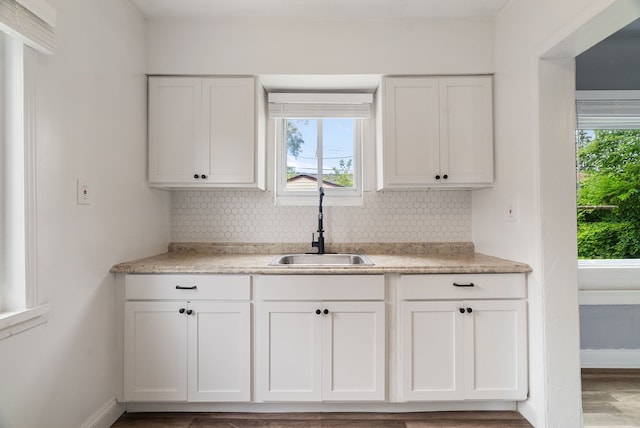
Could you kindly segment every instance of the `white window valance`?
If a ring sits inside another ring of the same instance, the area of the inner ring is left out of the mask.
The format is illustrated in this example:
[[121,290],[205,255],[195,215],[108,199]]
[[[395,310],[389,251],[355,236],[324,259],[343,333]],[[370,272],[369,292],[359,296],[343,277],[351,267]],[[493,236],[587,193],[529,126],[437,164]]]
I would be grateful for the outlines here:
[[578,91],[576,94],[576,107],[577,125],[578,129],[640,129],[640,91]]
[[269,118],[321,118],[325,117],[340,118],[369,119],[371,115],[373,99],[373,94],[319,93],[270,93],[268,97]]
[[27,45],[43,53],[52,54],[55,48],[55,35],[54,31],[56,16],[56,10],[43,0],[0,0],[0,30],[6,33],[19,38]]

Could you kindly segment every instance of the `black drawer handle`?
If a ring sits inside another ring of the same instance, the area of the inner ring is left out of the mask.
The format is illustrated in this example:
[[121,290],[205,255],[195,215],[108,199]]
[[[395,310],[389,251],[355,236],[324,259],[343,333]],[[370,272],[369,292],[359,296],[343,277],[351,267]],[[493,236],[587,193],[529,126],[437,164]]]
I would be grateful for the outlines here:
[[454,282],[453,285],[457,287],[473,287],[475,286],[474,283],[469,283],[463,284]]
[[178,290],[196,290],[197,288],[197,286],[185,287],[178,285],[177,284],[175,288]]

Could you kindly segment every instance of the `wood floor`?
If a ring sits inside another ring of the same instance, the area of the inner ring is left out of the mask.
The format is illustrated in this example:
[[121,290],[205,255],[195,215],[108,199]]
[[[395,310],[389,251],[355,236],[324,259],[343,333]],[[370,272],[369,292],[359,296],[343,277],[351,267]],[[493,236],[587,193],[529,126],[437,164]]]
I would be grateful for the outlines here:
[[462,428],[497,427],[495,428],[531,427],[531,425],[516,412],[428,412],[426,413],[290,413],[246,414],[238,413],[152,414],[126,414],[117,421],[113,427],[122,428],[144,427],[165,428],[193,428],[197,427],[218,428],[375,428],[429,428],[433,427]]
[[[198,427],[219,428],[427,428],[435,427],[444,428],[505,428],[532,427],[518,412],[427,412],[421,413],[273,413],[266,414],[218,413],[135,413],[123,415],[112,427],[117,428],[132,428],[136,427],[161,428],[194,428]],[[584,428],[640,427],[640,369],[584,369],[582,375]]]
[[604,427],[640,427],[640,369],[583,369],[582,374],[584,428]]

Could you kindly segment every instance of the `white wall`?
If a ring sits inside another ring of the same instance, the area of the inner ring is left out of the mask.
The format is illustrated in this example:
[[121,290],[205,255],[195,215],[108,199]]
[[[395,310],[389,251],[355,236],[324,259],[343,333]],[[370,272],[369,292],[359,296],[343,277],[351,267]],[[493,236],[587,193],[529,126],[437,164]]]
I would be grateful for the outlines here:
[[360,22],[356,23],[296,22],[194,22],[163,20],[148,22],[147,39],[147,69],[150,74],[354,74],[447,74],[491,73],[493,69],[493,19],[464,19],[460,20],[410,20],[403,22]]
[[[107,270],[117,262],[165,251],[169,238],[169,194],[163,191],[149,190],[145,185],[146,98],[144,20],[127,0],[48,0],[57,9],[56,54],[39,60],[37,141],[38,209],[38,270],[40,295],[53,306],[48,323],[0,342],[0,426],[11,428],[71,428],[81,426],[114,397],[116,379],[122,374],[115,371],[114,277]],[[89,179],[93,185],[94,203],[90,206],[75,205],[76,178]]]
[[[147,27],[147,69],[150,74],[182,74],[317,75],[446,74],[491,73],[493,69],[493,19],[463,19],[459,20],[408,20],[404,22],[301,22],[289,21],[215,22],[198,22],[174,20],[151,20]],[[306,241],[314,230],[312,209],[307,209],[308,215],[299,215],[299,227],[287,226],[287,233],[279,233],[279,219],[290,217],[293,208],[274,207],[271,202],[272,194],[242,193],[234,195],[212,192],[185,195],[178,192],[173,196],[172,239],[178,241],[200,241],[213,239],[217,241]],[[382,226],[393,216],[411,218],[422,226],[418,231],[407,219],[407,230],[395,231],[395,241],[420,240],[454,241],[470,239],[470,197],[468,192],[457,194],[445,192],[429,196],[430,210],[426,209],[414,214],[397,212],[399,205],[394,198],[366,192],[364,208],[342,207],[327,208],[327,238],[332,242],[359,241],[393,241],[394,232],[381,227],[379,235],[372,235],[369,228],[353,233],[350,224],[365,219]],[[251,211],[244,210],[247,215],[239,216],[232,209],[242,210],[242,203],[252,207],[269,205],[260,214],[260,233],[252,233],[257,225]],[[200,210],[192,210],[194,197],[207,202]],[[406,203],[426,201],[421,197],[416,200],[407,192]],[[457,216],[437,215],[450,211],[459,207]],[[231,238],[225,237],[233,230],[242,230]],[[198,236],[197,230],[207,230]]]
[[[561,2],[546,0],[538,2],[512,2],[496,20],[496,115],[496,186],[490,190],[475,192],[473,196],[473,237],[477,250],[531,263],[534,270],[529,282],[531,400],[519,408],[538,427],[580,426],[581,421],[575,216],[574,123],[573,119],[575,75],[573,57],[637,17],[637,2],[625,0],[573,0]],[[519,220],[515,223],[505,223],[503,211],[509,201],[516,201]]]

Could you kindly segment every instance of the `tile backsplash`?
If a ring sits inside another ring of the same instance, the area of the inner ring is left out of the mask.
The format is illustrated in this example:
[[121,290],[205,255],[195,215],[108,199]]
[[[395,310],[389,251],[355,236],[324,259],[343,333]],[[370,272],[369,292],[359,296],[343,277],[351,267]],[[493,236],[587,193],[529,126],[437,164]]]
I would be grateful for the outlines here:
[[[429,191],[365,192],[363,205],[358,207],[339,207],[325,206],[324,213],[325,240],[329,242],[460,242],[471,241],[471,192],[466,190],[438,190]],[[171,197],[171,241],[176,242],[218,242],[222,243],[253,242],[311,242],[311,236],[317,229],[317,207],[274,206],[272,192],[243,191],[195,190],[191,191],[173,191]]]

